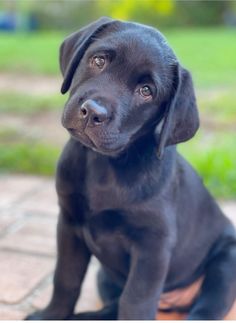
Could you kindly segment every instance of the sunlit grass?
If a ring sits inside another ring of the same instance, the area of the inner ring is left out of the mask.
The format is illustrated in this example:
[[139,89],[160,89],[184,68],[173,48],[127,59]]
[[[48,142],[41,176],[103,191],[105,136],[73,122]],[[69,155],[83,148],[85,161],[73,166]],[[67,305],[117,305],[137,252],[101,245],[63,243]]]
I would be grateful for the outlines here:
[[0,57],[0,71],[29,74],[29,73],[36,74],[45,74],[52,75],[59,74],[59,58],[58,52],[60,44],[65,36],[60,33],[48,33],[0,33],[0,42],[1,46]]
[[[209,29],[185,29],[163,31],[171,45],[177,54],[182,64],[192,72],[194,81],[197,88],[197,97],[202,120],[202,127],[197,136],[188,142],[180,145],[179,150],[190,162],[202,176],[206,185],[215,196],[223,198],[236,198],[236,147],[235,142],[236,106],[236,62],[235,55],[236,51],[235,30],[223,28]],[[55,33],[17,34],[0,34],[0,72],[42,75],[59,75],[58,50],[60,44],[64,38],[65,34],[53,32]],[[23,129],[8,125],[1,125],[0,134],[0,170],[6,172],[19,172],[35,174],[52,175],[55,171],[55,167],[61,148],[51,142],[43,141],[32,133],[26,133]],[[37,114],[43,112],[47,115],[47,111],[62,109],[65,101],[64,97],[60,95],[37,95],[17,93],[10,90],[0,94],[0,113],[9,114],[26,118],[35,115],[37,121]]]
[[204,180],[204,182],[214,196],[228,198],[236,198],[236,152],[235,137],[234,133],[225,134],[224,132],[211,133],[204,131],[199,131],[197,136],[189,142],[181,144],[178,149],[200,174]]
[[230,84],[236,85],[236,61],[235,56],[236,50],[235,29],[217,28],[185,28],[183,29],[172,29],[165,32],[168,41],[175,51],[182,64],[191,70],[196,85],[199,86],[225,85]]
[[[236,51],[235,30],[224,28],[211,28],[205,29],[197,28],[183,29],[176,29],[162,30],[171,45],[175,51],[182,64],[191,70],[195,81],[198,86],[209,86],[231,84],[236,84],[236,64],[235,55]],[[40,74],[59,74],[59,65],[58,61],[59,53],[59,46],[65,37],[65,33],[53,32],[54,33],[12,34],[0,34],[0,40],[1,48],[0,71],[29,73]]]
[[[178,149],[200,174],[203,178],[206,185],[214,196],[224,198],[236,198],[236,152],[235,139],[232,133],[227,134],[220,132],[209,132],[201,130],[193,139],[186,143],[179,145]],[[0,167],[1,171],[10,172],[20,172],[33,174],[54,175],[56,164],[62,147],[48,143],[46,144],[37,139],[26,136],[13,128],[6,128],[0,131]]]
[[24,115],[33,114],[50,110],[62,109],[65,102],[65,98],[61,94],[55,95],[33,95],[20,93],[11,91],[13,92],[5,92],[1,93],[0,106],[0,113],[11,113]]
[[56,165],[59,155],[59,149],[51,145],[47,145],[37,142],[24,141],[26,142],[10,144],[6,145],[0,144],[0,166],[1,172],[24,173],[44,175],[52,175],[55,173]]
[[213,123],[217,126],[218,124],[219,128],[222,124],[229,125],[236,125],[236,92],[233,86],[228,88],[220,89],[216,88],[210,91],[205,91],[204,93],[200,92],[198,95],[198,104],[203,118],[207,119]]

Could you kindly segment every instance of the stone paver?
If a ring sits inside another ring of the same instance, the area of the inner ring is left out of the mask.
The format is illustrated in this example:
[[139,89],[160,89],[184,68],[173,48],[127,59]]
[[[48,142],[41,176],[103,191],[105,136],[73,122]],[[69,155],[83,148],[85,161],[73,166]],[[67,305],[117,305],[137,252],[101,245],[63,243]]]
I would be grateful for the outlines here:
[[[89,310],[94,310],[100,308],[102,305],[99,299],[98,293],[96,285],[96,273],[99,266],[96,260],[92,258],[91,263],[86,274],[85,280],[82,288],[81,295],[77,303],[75,311],[77,312]],[[32,306],[36,309],[40,309],[45,307],[48,303],[50,299],[52,292],[52,281],[48,285],[41,289],[36,291],[35,295],[31,301]]]
[[[55,263],[55,245],[56,241],[55,237],[58,208],[54,180],[41,177],[19,175],[15,176],[2,175],[0,178],[0,320],[20,320],[36,309],[41,309],[47,304],[50,298],[52,290],[52,279]],[[98,267],[98,263],[93,257],[82,289],[81,296],[76,306],[76,311],[94,310],[101,307],[101,303],[99,299],[96,287],[96,274]],[[236,201],[220,203],[224,211],[236,226]]]
[[1,287],[0,302],[11,304],[14,304],[21,301],[28,294],[33,290],[35,286],[39,284],[45,277],[51,273],[54,267],[54,260],[26,254],[27,255],[13,252],[0,251],[0,285]]
[[9,176],[4,176],[0,177],[0,197],[1,195],[0,203],[0,207],[8,207],[6,206],[12,207],[13,203],[17,203],[26,197],[27,194],[31,193],[31,194],[41,187],[43,183],[43,179],[35,177],[25,176],[21,175],[23,176],[17,175],[19,176],[7,177]]
[[58,214],[58,205],[55,187],[55,185],[53,181],[45,180],[35,194],[29,198],[25,199],[20,205],[20,209],[24,211],[25,213],[30,214],[50,215],[54,216]]
[[1,321],[10,320],[23,320],[25,316],[25,312],[18,309],[16,309],[11,306],[1,306],[0,304],[0,319]]
[[31,252],[36,254],[55,255],[56,247],[56,219],[47,219],[36,217],[32,218],[29,218],[27,222],[16,231],[11,234],[9,234],[0,240],[0,248],[7,249],[11,249],[19,251],[26,251]]
[[236,228],[236,202],[231,201],[229,202],[221,202],[220,205],[222,209],[225,214],[226,215],[228,216],[235,226]]
[[4,212],[2,211],[0,215],[0,235],[5,233],[8,227],[14,224],[18,219],[18,218],[16,214],[11,214],[10,216],[9,212]]

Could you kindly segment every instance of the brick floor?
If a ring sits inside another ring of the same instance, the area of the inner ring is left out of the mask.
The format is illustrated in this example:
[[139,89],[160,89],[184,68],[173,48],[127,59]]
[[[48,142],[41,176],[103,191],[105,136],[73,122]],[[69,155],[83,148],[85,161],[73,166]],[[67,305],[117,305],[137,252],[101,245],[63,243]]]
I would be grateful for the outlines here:
[[51,273],[54,267],[53,263],[54,263],[53,259],[50,259],[22,253],[13,252],[6,250],[0,252],[0,283],[1,289],[0,302],[10,304],[14,304],[18,303],[24,299],[37,285]]
[[[49,301],[52,289],[52,278],[55,265],[56,253],[56,226],[58,210],[57,203],[57,199],[54,187],[54,181],[48,178],[29,176],[13,176],[1,175],[0,180],[0,291],[0,320],[21,320],[28,314],[37,309],[43,308]],[[85,281],[83,285],[81,297],[76,307],[79,311],[98,308],[101,306],[96,289],[95,279],[98,263],[92,258],[91,264],[87,273]]]
[[[56,194],[54,188],[54,181],[43,177],[25,176],[13,176],[1,175],[0,180],[0,291],[0,320],[21,320],[29,313],[46,305],[50,297],[52,288],[52,277],[55,264],[55,236],[57,216],[58,211]],[[95,278],[98,265],[95,259],[92,259],[82,290],[82,295],[76,307],[77,310],[83,310],[99,308],[101,305],[98,296],[95,283]],[[222,202],[221,204],[225,212],[233,221],[236,225],[236,201],[226,203]]]

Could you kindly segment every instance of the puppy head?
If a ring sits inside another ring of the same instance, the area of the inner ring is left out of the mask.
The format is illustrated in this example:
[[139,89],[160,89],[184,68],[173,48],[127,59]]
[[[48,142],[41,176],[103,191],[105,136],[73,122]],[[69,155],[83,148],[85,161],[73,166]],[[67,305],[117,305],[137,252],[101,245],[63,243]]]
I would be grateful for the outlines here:
[[198,128],[199,122],[194,92],[190,74],[180,66],[173,52],[162,35],[156,29],[135,23],[123,22],[106,18],[102,18],[66,38],[60,48],[60,65],[64,80],[61,91],[65,94],[70,88],[70,95],[65,107],[62,119],[62,123],[72,136],[86,146],[103,154],[117,156],[140,138],[152,133],[157,143],[159,157],[161,157],[166,146],[173,145],[191,138]]

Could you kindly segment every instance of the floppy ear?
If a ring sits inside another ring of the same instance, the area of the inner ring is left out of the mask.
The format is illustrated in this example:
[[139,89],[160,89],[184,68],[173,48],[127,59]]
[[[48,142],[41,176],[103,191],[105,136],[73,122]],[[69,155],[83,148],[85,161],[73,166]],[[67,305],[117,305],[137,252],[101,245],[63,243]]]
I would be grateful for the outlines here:
[[170,145],[174,145],[178,143],[186,141],[193,137],[199,127],[199,117],[197,108],[195,95],[191,76],[189,72],[177,64],[175,74],[176,74],[174,88],[175,86],[173,97],[167,104],[164,114],[163,118],[157,126],[155,130],[155,135],[158,145],[158,149],[157,153],[159,158],[161,158],[165,147]]
[[115,21],[107,17],[103,17],[98,20],[90,24],[79,31],[72,34],[65,39],[60,48],[60,66],[63,77],[64,75],[64,80],[61,89],[62,94],[66,93],[69,89],[75,72],[85,52],[92,42],[95,36],[113,22]]

